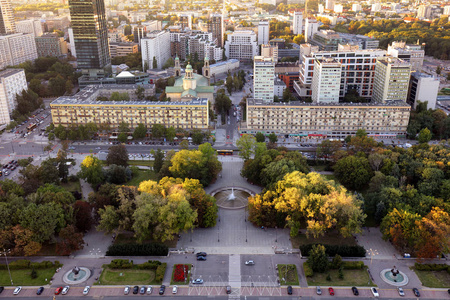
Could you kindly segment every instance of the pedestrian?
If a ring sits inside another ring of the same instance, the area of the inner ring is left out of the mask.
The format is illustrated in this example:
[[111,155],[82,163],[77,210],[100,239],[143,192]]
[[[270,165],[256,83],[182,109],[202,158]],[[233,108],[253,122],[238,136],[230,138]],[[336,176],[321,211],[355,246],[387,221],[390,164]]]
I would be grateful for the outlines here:
[[86,244],[87,248],[89,245],[87,242]]

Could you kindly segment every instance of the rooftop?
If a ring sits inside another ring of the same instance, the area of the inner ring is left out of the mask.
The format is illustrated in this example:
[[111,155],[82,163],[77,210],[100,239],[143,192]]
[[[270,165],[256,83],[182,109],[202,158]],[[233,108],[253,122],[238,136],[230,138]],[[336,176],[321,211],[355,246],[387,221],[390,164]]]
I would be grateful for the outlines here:
[[2,71],[0,71],[0,83],[2,77],[6,77],[17,74],[17,73],[24,72],[24,69],[6,69]]
[[320,107],[387,107],[385,106],[394,107],[401,107],[410,109],[412,107],[403,101],[399,100],[387,101],[384,103],[379,102],[363,103],[307,103],[299,101],[292,101],[288,103],[278,102],[266,102],[260,99],[247,98],[248,105],[261,106],[273,106],[277,107],[296,106],[301,107],[299,106]]
[[190,101],[182,102],[177,102],[145,101],[110,101],[88,100],[80,100],[73,97],[67,96],[63,96],[65,97],[60,97],[53,101],[50,105],[76,105],[80,106],[87,105],[112,106],[186,106],[184,105],[193,106],[201,105],[203,106],[208,104],[208,100],[205,98],[197,98]]

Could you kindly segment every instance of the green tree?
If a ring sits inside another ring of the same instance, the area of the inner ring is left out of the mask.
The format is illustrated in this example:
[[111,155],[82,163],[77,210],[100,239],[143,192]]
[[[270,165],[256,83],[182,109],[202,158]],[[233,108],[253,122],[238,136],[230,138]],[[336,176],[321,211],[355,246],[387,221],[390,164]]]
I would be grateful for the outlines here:
[[123,132],[119,133],[118,137],[118,141],[122,143],[124,143],[128,140],[128,136],[127,133]]
[[162,68],[165,69],[172,67],[174,67],[175,63],[172,57],[170,57],[164,64]]
[[256,140],[256,142],[260,143],[265,142],[265,135],[263,133],[259,132],[257,132],[255,136]]
[[155,173],[159,173],[163,165],[164,161],[164,152],[160,149],[158,148],[156,152],[154,154],[154,160],[153,169]]
[[145,94],[145,90],[141,85],[137,85],[139,86],[137,87],[135,93],[138,100],[143,100],[145,95],[144,92]]
[[105,231],[106,233],[110,233],[117,229],[119,226],[119,219],[120,217],[113,206],[109,205],[102,208],[100,208],[98,212],[100,219],[100,221],[97,227],[97,230]]
[[233,89],[234,84],[233,83],[233,79],[231,75],[228,75],[226,79],[225,86],[227,90],[227,91],[231,96],[231,93]]
[[428,143],[431,139],[432,135],[429,129],[428,128],[424,128],[419,132],[418,139],[419,143]]
[[79,177],[84,179],[89,183],[94,186],[99,184],[103,182],[103,170],[101,162],[98,158],[91,155],[85,157],[81,164],[81,169],[77,175]]
[[323,245],[317,244],[319,245],[314,245],[310,251],[309,254],[307,262],[314,272],[318,272],[323,273],[327,270],[328,270],[328,256],[326,255],[325,248]]
[[192,140],[193,144],[198,145],[202,144],[203,142],[204,136],[202,132],[198,130],[194,130],[192,134]]
[[348,156],[337,161],[336,165],[334,166],[335,174],[339,181],[347,187],[356,190],[360,190],[364,188],[369,182],[373,174],[367,158],[364,157]]
[[65,90],[68,95],[72,95],[72,91],[74,87],[74,86],[71,80],[67,80],[65,86]]
[[270,143],[274,144],[277,143],[278,139],[277,135],[275,133],[272,133],[268,136]]
[[165,132],[166,137],[169,142],[173,142],[175,137],[176,137],[176,131],[174,127],[170,127],[166,129],[166,134]]
[[166,129],[164,125],[160,124],[154,124],[153,123],[151,133],[152,131],[152,137],[156,139],[160,139],[161,138],[165,135]]
[[123,145],[116,145],[109,148],[108,153],[106,160],[107,164],[110,165],[127,166],[128,164],[128,153],[127,148]]
[[157,61],[155,55],[153,58],[152,68],[155,69],[159,68],[158,67]]
[[63,96],[66,91],[66,82],[62,76],[59,75],[55,77],[50,79],[49,81],[48,88],[48,92],[53,96]]
[[237,140],[236,144],[239,150],[239,156],[245,160],[249,160],[250,158],[254,153],[256,145],[257,142],[255,137],[252,135],[248,134],[244,134]]
[[136,139],[140,139],[145,138],[147,133],[147,129],[144,124],[140,123],[139,123],[137,127],[135,129],[133,133],[133,138]]

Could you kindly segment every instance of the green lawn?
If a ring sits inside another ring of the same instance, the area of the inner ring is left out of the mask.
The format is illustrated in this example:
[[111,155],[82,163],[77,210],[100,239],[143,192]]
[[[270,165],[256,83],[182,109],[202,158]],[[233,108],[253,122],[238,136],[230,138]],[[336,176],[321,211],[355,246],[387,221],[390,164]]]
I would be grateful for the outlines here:
[[139,169],[137,173],[138,174],[133,174],[133,178],[129,181],[128,180],[127,185],[136,186],[138,186],[142,181],[151,180],[157,180],[157,174],[150,170],[147,170]]
[[[186,281],[181,282],[175,281],[174,280],[175,265],[173,267],[171,278],[171,285],[187,285],[189,284],[191,279],[190,272],[188,272]],[[190,264],[185,264],[183,265],[188,265],[189,269],[189,271],[191,271],[192,265]]]
[[278,270],[280,283],[283,285],[299,285],[298,275],[296,265],[292,264],[284,265],[286,264],[278,264],[277,266]]
[[122,285],[126,284],[128,285],[159,284],[154,282],[155,276],[155,270],[148,270],[126,269],[113,269],[105,268],[102,273],[99,280],[96,284],[107,285]]
[[[306,277],[309,286],[375,286],[371,280],[368,273],[366,269],[361,270],[343,270],[344,275],[344,279],[339,279],[338,270],[330,270],[324,273],[318,273],[316,271],[312,277]],[[331,281],[326,280],[328,273],[331,277]]]
[[424,286],[432,288],[448,288],[450,285],[449,286],[450,280],[450,274],[446,271],[432,271],[416,270],[413,268],[414,271],[417,275]]
[[300,245],[309,244],[316,244],[314,243],[333,245],[357,245],[356,240],[352,237],[343,238],[339,233],[335,232],[331,232],[317,238],[309,237],[308,239],[305,234],[300,234],[295,237],[291,237],[291,241],[293,249],[298,249]]
[[66,182],[68,183],[61,183],[61,186],[66,190],[70,192],[74,192],[77,191],[81,193],[81,186],[79,180],[78,180],[74,182],[70,181]]
[[129,160],[128,163],[128,165],[133,166],[153,166],[154,162],[154,160]]
[[[31,269],[17,270],[11,270],[11,275],[14,285],[29,286],[37,286],[44,285],[48,284],[51,279],[55,273],[55,268],[51,268],[47,269],[42,269],[36,270],[38,278],[32,280],[30,276],[31,272]],[[0,273],[0,286],[7,286],[11,284],[9,274],[7,270],[2,270]]]

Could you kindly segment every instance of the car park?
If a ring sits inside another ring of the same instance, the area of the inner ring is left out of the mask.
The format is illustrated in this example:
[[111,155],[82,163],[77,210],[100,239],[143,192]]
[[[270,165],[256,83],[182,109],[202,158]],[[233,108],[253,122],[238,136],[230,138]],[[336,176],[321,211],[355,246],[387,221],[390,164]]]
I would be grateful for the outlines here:
[[354,295],[356,296],[359,295],[359,292],[357,288],[355,287],[350,288],[352,289],[353,296]]
[[176,285],[174,286],[173,286],[172,290],[172,294],[177,294],[178,288],[178,286]]
[[134,286],[133,290],[133,294],[138,294],[139,290],[139,287],[138,286]]
[[333,296],[334,296],[334,289],[331,287],[329,287],[328,290],[329,290],[329,294]]
[[404,290],[400,287],[398,287],[398,292],[400,296],[405,296]]
[[23,287],[19,286],[15,288],[13,292],[14,295],[18,295],[20,292],[22,288]]
[[152,292],[152,288],[153,287],[149,286],[147,288],[147,294],[151,294]]
[[376,288],[373,287],[372,286],[371,291],[374,297],[379,297],[379,294]]
[[62,295],[66,295],[68,292],[70,288],[70,286],[65,286],[62,291],[61,293]]
[[206,257],[202,256],[198,256],[197,259],[199,261],[206,261],[207,260]]
[[252,260],[248,260],[250,261],[246,261],[245,264],[246,265],[255,265],[255,262]]
[[194,282],[191,283],[196,284],[203,284],[204,281],[202,280],[204,279],[198,278],[192,281]]
[[293,290],[292,286],[288,286],[287,289],[287,291],[288,295],[292,295],[293,291]]
[[90,286],[86,286],[83,291],[83,294],[86,295],[88,294],[90,290]]
[[145,294],[146,290],[146,287],[144,286],[143,285],[140,289],[140,294]]
[[165,291],[165,287],[166,289],[165,285],[161,285],[159,291],[159,295],[163,295]]
[[44,290],[44,287],[39,287],[37,290],[36,294],[39,295],[41,295]]
[[61,292],[63,288],[62,287],[58,287],[57,289],[56,287],[55,294],[55,295],[59,295]]
[[316,293],[317,295],[321,295],[322,293],[322,291],[319,285],[318,287],[317,285],[316,289]]
[[127,285],[124,289],[124,295],[128,295],[130,291],[130,287],[128,286]]
[[413,288],[412,290],[414,294],[416,297],[420,297],[420,293],[418,289],[417,288]]

